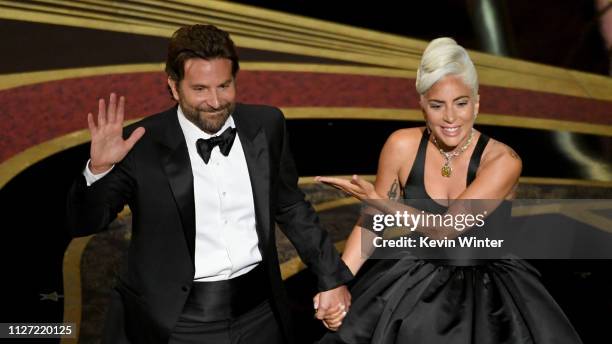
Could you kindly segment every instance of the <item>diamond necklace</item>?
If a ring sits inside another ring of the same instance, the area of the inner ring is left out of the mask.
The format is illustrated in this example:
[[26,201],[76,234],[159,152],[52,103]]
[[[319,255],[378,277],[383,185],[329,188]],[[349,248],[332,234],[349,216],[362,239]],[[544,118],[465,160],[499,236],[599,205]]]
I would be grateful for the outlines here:
[[439,146],[436,139],[435,135],[432,134],[433,142],[445,159],[445,163],[441,169],[441,176],[449,178],[452,173],[452,169],[450,165],[450,160],[457,156],[458,156],[466,150],[472,141],[473,135],[475,130],[472,128],[467,140],[463,146],[450,152],[446,152],[441,148]]

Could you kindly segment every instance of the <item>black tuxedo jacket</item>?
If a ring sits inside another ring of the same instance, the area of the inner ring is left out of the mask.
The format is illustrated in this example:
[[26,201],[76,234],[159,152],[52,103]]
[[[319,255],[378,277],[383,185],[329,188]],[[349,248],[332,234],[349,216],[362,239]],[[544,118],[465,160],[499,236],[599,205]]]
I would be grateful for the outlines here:
[[[167,343],[169,335],[182,311],[194,279],[195,221],[193,178],[186,142],[178,121],[176,107],[150,117],[126,128],[125,135],[141,125],[147,132],[121,162],[117,164],[109,174],[88,187],[83,176],[77,179],[70,190],[68,200],[68,223],[74,237],[103,231],[127,202],[132,212],[132,235],[125,267],[119,275],[112,293],[104,333],[104,343]],[[270,280],[273,308],[282,326],[288,341],[292,341],[290,317],[281,278],[275,241],[275,221],[297,249],[301,257],[318,278],[319,290],[331,289],[350,280],[353,276],[340,259],[326,232],[318,225],[318,217],[297,186],[298,176],[288,146],[284,117],[279,109],[266,106],[237,104],[233,116],[246,159],[254,199],[259,247],[263,259],[262,263]]]

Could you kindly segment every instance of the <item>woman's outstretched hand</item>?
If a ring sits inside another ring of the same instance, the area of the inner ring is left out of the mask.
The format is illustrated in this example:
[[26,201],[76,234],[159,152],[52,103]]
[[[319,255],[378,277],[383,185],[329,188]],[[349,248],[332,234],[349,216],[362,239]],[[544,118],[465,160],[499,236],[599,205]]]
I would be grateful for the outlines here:
[[353,175],[351,179],[347,179],[335,177],[331,177],[319,176],[315,177],[316,181],[329,185],[342,191],[362,201],[374,199],[382,199],[382,197],[377,193],[373,184],[363,179],[356,175]]

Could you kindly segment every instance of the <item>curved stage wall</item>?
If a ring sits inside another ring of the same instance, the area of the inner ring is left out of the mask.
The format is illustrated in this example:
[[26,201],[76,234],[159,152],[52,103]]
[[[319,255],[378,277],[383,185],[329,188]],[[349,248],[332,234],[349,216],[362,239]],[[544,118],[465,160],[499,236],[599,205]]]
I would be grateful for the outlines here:
[[[354,215],[355,204],[330,190],[316,188],[307,177],[322,174],[375,174],[377,155],[388,134],[401,127],[422,125],[414,83],[415,70],[426,42],[225,2],[203,1],[136,1],[108,2],[92,1],[4,1],[0,3],[0,41],[5,42],[0,70],[0,124],[3,134],[0,143],[0,182],[3,205],[9,218],[4,226],[11,229],[3,248],[11,265],[6,268],[13,280],[8,291],[17,301],[8,308],[6,321],[81,321],[81,313],[88,311],[86,318],[98,319],[101,311],[93,289],[81,288],[81,280],[107,281],[116,267],[110,263],[100,267],[91,252],[104,255],[105,244],[122,248],[129,239],[129,210],[113,225],[120,229],[107,236],[91,237],[70,241],[63,231],[63,204],[66,187],[80,170],[88,154],[86,113],[96,109],[96,100],[114,91],[127,97],[127,118],[132,121],[173,106],[166,89],[163,65],[167,39],[179,25],[197,22],[215,24],[229,31],[239,47],[242,69],[238,76],[239,101],[280,106],[289,120],[292,149],[303,179],[301,184],[330,227],[340,249]],[[470,51],[480,75],[481,112],[476,123],[483,131],[515,148],[522,157],[525,165],[520,192],[523,197],[610,198],[612,187],[612,82],[609,78]],[[598,285],[589,289],[577,278],[574,289],[553,289],[588,337],[597,324],[595,316],[581,325],[582,306],[571,302],[570,291],[599,293]],[[281,240],[281,262],[291,290],[299,290],[302,265],[289,244]],[[600,284],[611,286],[608,275],[597,272],[610,267],[599,264],[579,265],[566,275],[572,281],[574,270],[589,270]],[[100,324],[83,323],[82,334],[94,339]],[[595,312],[612,315],[612,302],[608,297]],[[88,271],[89,277],[82,276],[80,266],[93,263],[99,271]],[[91,301],[86,305],[81,304],[81,297]]]

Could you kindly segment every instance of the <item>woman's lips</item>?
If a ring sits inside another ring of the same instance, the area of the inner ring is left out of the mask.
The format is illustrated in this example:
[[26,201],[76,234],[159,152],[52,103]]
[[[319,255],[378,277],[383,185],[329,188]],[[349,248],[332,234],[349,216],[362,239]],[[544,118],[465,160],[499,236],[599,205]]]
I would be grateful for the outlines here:
[[460,126],[453,126],[451,127],[441,127],[442,131],[441,129],[442,132],[445,136],[454,137],[460,134]]

